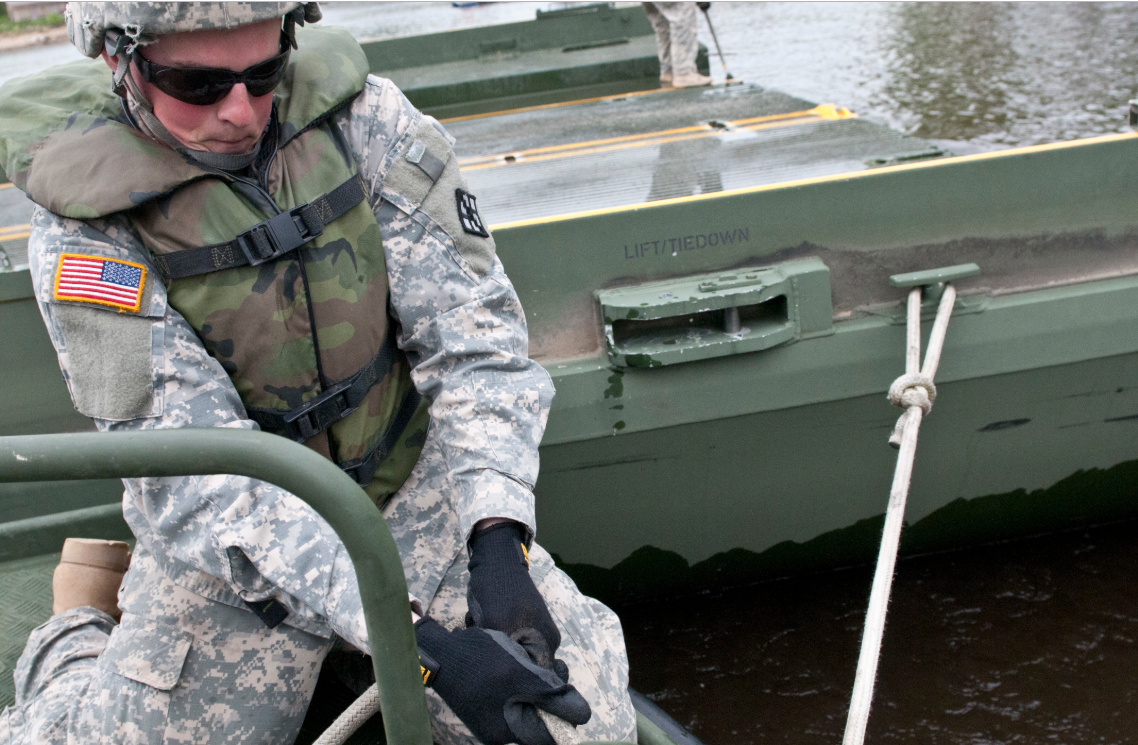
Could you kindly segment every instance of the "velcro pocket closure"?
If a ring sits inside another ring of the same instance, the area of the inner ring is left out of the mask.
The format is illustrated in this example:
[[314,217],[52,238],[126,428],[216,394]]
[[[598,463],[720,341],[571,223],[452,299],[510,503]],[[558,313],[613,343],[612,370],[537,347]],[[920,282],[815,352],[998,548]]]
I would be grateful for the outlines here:
[[382,198],[409,214],[417,209],[453,158],[453,152],[450,144],[440,131],[430,123],[434,120],[425,116],[417,127],[405,137],[404,151],[392,163],[384,178],[380,194]]
[[162,414],[162,395],[156,378],[161,369],[166,305],[165,288],[149,266],[115,247],[83,245],[72,251],[45,253],[37,293],[48,306],[46,315],[75,408],[85,416],[112,421],[123,421]]
[[122,625],[114,630],[106,648],[100,656],[98,664],[122,676],[162,691],[172,690],[180,679],[186,658],[192,645],[193,636],[170,625],[127,616]]

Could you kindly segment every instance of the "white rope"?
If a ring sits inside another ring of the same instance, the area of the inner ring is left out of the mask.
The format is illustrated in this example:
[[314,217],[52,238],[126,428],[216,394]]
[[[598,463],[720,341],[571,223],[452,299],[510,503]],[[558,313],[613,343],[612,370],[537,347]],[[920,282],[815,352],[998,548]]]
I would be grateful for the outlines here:
[[377,684],[373,684],[370,688],[348,707],[322,735],[315,741],[313,745],[343,745],[360,727],[380,710],[380,705]]
[[949,320],[956,297],[955,289],[949,283],[943,293],[930,337],[923,367],[919,371],[921,288],[913,288],[908,296],[906,373],[891,384],[888,396],[890,401],[904,410],[890,439],[890,444],[900,448],[888,505],[883,535],[869,602],[843,745],[862,745],[869,717],[888,603],[916,450],[918,431],[922,418],[930,412],[936,393],[933,378],[937,369]]
[[[335,720],[312,745],[343,745],[363,724],[380,711],[379,699],[377,685],[373,684]],[[574,726],[554,715],[539,709],[537,713],[544,723],[557,745],[578,745],[583,741]]]

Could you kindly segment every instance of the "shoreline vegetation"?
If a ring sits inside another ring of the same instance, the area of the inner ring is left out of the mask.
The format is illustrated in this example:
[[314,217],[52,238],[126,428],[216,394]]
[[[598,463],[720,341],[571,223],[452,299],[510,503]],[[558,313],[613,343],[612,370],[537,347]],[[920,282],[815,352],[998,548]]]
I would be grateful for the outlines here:
[[10,19],[4,4],[0,2],[0,38],[4,38],[34,32],[41,32],[56,28],[65,27],[65,19],[61,14],[51,13],[40,18],[21,20],[14,20]]
[[42,18],[14,21],[10,19],[3,4],[0,2],[0,52],[12,51],[34,46],[66,42],[67,38],[64,17],[54,12]]

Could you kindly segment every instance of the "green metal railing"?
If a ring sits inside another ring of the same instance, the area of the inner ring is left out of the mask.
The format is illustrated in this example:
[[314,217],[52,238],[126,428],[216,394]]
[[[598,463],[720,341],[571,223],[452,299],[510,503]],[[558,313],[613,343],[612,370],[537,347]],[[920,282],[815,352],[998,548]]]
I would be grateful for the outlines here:
[[242,475],[275,484],[297,496],[316,510],[341,538],[357,572],[387,741],[393,745],[432,745],[428,713],[420,673],[403,568],[395,543],[379,510],[349,476],[313,450],[275,435],[250,431],[212,428],[132,432],[67,434],[0,437],[0,482],[20,482],[228,474]]

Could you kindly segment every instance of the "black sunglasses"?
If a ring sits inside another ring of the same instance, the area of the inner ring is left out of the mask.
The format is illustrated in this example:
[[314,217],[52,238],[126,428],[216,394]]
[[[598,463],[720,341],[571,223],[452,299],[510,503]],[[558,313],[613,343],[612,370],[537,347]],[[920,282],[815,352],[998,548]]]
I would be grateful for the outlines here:
[[282,51],[277,55],[238,72],[219,68],[171,67],[150,62],[136,49],[132,56],[137,65],[143,79],[177,100],[194,105],[210,105],[225,97],[236,83],[243,83],[252,97],[259,97],[272,92],[282,79],[290,56],[291,46],[282,33],[281,47]]

